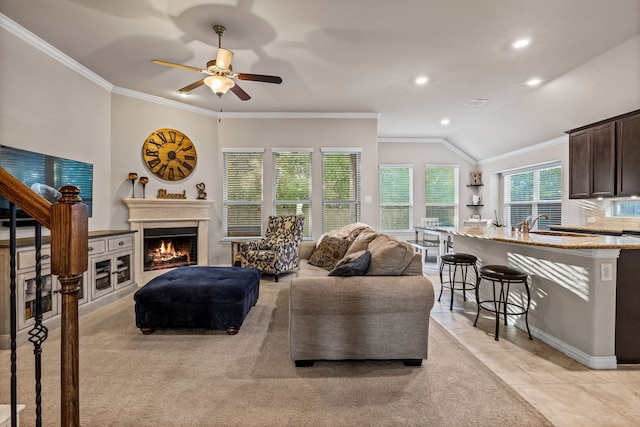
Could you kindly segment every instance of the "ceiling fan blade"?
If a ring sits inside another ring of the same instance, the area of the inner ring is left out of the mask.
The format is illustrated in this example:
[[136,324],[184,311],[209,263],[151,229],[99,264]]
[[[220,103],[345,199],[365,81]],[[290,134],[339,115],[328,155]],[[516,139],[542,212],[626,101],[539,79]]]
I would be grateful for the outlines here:
[[195,82],[178,90],[178,92],[182,93],[186,93],[191,91],[203,85],[204,83],[204,79],[202,79],[200,80]]
[[236,84],[230,89],[240,100],[245,101],[251,99],[251,97],[241,88]]
[[255,81],[271,83],[279,84],[282,83],[282,78],[278,76],[274,76],[254,74],[238,73],[237,78],[241,80]]
[[159,60],[151,60],[153,63],[161,65],[179,68],[191,71],[199,72],[200,73],[209,74],[209,72],[198,68],[180,64]]

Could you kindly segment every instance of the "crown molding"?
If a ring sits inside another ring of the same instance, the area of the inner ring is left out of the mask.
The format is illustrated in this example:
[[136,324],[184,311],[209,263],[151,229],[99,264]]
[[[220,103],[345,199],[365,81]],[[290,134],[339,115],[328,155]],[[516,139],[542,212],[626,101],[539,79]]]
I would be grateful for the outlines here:
[[496,156],[478,161],[479,165],[490,163],[497,161],[502,160],[513,157],[522,155],[533,151],[537,151],[543,149],[559,144],[568,142],[568,135],[564,135],[559,137],[536,144],[512,151]]
[[464,159],[466,161],[474,165],[478,164],[478,161],[467,154],[452,144],[444,138],[438,137],[379,137],[377,141],[380,143],[431,143],[442,144],[448,149]]
[[220,119],[291,119],[372,119],[378,119],[381,113],[351,112],[296,112],[222,112],[217,114]]
[[134,98],[153,103],[165,106],[183,110],[211,117],[217,118],[219,114],[215,111],[199,107],[194,106],[165,98],[116,86],[113,86],[112,93]]
[[18,24],[3,14],[0,14],[0,27],[6,30],[28,44],[32,46],[96,84],[110,92],[114,86],[106,80],[82,65],[47,42]]

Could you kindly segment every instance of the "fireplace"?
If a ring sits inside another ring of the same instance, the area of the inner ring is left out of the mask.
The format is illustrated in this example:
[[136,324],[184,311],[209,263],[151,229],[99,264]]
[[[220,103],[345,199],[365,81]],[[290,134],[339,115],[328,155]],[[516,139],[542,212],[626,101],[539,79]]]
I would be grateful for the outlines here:
[[[129,211],[129,222],[131,230],[135,230],[135,261],[136,281],[140,284],[145,284],[154,277],[166,272],[168,268],[176,267],[180,263],[186,263],[188,258],[188,265],[195,265],[204,266],[209,264],[208,255],[208,243],[210,238],[208,228],[210,218],[209,211],[214,202],[210,200],[166,199],[124,198],[123,200]],[[156,265],[150,268],[147,264],[148,245],[155,239],[154,245],[161,251],[156,256]],[[170,266],[162,265],[170,260],[163,258],[161,254],[163,240],[165,244],[165,251],[170,239],[173,250],[176,254],[171,261],[176,263]],[[190,255],[182,254],[188,250]],[[190,243],[186,243],[187,237]]]
[[145,229],[143,241],[144,271],[149,271],[191,265],[197,265],[197,251],[198,231],[197,227],[173,227],[171,228],[153,228]]

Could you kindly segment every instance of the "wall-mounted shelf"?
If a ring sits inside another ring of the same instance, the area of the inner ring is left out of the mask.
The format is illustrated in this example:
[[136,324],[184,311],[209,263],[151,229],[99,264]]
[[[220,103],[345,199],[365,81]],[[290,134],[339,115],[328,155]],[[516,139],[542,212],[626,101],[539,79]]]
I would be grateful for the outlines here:
[[485,205],[482,204],[475,205],[473,204],[468,204],[465,206],[470,207],[481,207]]
[[485,185],[483,184],[468,184],[465,186],[470,187],[481,187]]

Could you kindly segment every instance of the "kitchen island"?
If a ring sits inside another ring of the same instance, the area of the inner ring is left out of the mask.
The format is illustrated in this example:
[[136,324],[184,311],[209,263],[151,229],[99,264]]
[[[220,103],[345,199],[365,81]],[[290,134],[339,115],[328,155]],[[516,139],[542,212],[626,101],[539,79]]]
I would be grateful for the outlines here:
[[[636,343],[640,327],[640,288],[637,284],[640,273],[640,239],[559,232],[540,232],[518,233],[505,228],[462,228],[450,232],[453,237],[453,248],[455,252],[469,253],[477,256],[481,265],[498,264],[515,266],[530,274],[531,296],[531,305],[529,313],[529,325],[534,336],[590,368],[599,369],[615,369],[618,363],[640,363],[640,345]],[[516,318],[515,325],[524,329],[524,319]],[[626,304],[625,312],[619,313],[618,307]],[[512,293],[509,298],[520,298],[518,294]]]

